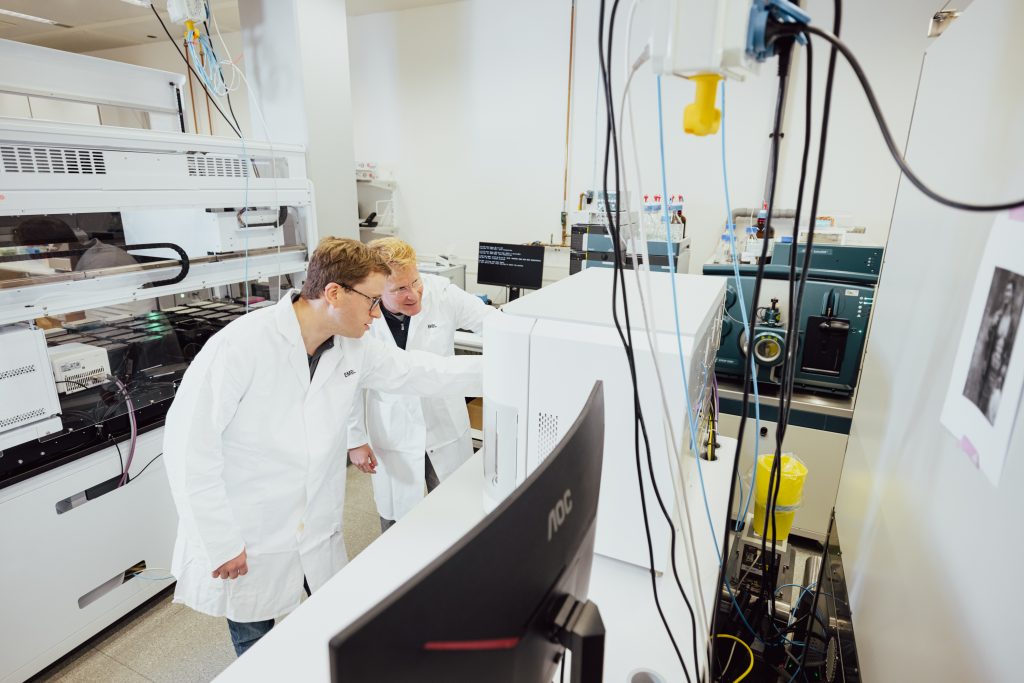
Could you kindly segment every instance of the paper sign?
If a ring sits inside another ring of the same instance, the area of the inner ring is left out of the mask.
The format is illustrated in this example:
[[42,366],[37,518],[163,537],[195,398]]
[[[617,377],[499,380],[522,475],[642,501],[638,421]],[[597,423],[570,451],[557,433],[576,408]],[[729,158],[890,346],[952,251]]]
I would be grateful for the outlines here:
[[956,437],[965,453],[994,485],[998,484],[1011,439],[1024,385],[1024,332],[1021,325],[1024,308],[1024,250],[1017,247],[1024,233],[1024,226],[1007,212],[997,217],[990,234],[971,296],[941,417],[942,424]]

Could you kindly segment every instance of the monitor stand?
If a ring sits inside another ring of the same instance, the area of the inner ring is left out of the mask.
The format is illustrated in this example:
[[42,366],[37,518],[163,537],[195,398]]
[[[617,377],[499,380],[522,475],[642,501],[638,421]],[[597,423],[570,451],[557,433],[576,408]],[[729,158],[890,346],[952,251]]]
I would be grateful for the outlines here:
[[570,596],[566,596],[554,619],[554,638],[572,652],[572,656],[570,683],[601,683],[603,677],[605,629],[597,605],[589,601],[581,602]]
[[521,291],[519,287],[508,287],[508,296],[507,300],[512,301],[520,297]]

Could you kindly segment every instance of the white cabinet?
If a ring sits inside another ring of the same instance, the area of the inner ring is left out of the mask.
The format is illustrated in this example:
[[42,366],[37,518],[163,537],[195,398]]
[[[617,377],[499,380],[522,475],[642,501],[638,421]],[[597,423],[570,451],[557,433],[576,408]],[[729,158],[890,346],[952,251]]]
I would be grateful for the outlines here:
[[[0,569],[0,660],[0,683],[23,681],[61,657],[173,583],[159,578],[167,577],[177,520],[161,456],[162,428],[140,435],[128,484],[87,500],[85,491],[116,476],[121,469],[115,448],[108,448],[71,463],[0,490],[0,548],[4,549]],[[149,570],[141,578],[132,572],[142,561]]]

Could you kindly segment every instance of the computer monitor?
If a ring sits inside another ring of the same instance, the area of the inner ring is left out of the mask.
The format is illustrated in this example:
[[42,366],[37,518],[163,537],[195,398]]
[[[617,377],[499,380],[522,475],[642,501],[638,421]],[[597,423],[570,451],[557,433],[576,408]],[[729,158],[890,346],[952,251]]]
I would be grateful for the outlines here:
[[540,289],[542,282],[544,247],[540,246],[479,242],[477,280],[478,284],[509,287],[514,299],[520,289]]
[[356,683],[374,681],[459,682],[551,681],[567,646],[572,650],[572,682],[600,681],[603,667],[604,630],[597,607],[586,601],[593,555],[604,440],[604,405],[601,383],[597,381],[579,417],[555,449],[520,487],[447,551],[329,642],[333,683]]

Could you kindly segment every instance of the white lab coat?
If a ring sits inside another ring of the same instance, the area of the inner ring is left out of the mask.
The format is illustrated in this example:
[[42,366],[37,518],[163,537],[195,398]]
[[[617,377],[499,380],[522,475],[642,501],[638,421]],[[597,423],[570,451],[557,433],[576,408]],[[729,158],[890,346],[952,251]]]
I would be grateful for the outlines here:
[[[379,514],[385,519],[398,520],[424,498],[424,459],[427,452],[439,480],[445,479],[472,455],[472,442],[467,409],[463,397],[425,398],[368,390],[363,401],[357,401],[350,424],[349,442],[352,447],[369,443],[378,460],[377,471],[371,478]],[[410,318],[406,349],[424,351],[446,357],[454,355],[454,334],[457,328],[480,332],[484,317],[497,311],[441,276],[422,275],[424,288],[421,312]],[[369,334],[392,347],[398,348],[384,316],[373,323]]]
[[[166,418],[164,448],[166,468],[180,520],[171,569],[178,580],[174,600],[206,614],[247,622],[278,618],[297,607],[303,595],[303,576],[314,591],[348,562],[341,533],[347,454],[347,420],[361,387],[434,395],[477,395],[481,389],[481,365],[470,358],[443,359],[429,354],[404,353],[373,339],[335,338],[335,346],[322,354],[312,383],[298,321],[289,295],[280,304],[243,316],[210,339],[188,369]],[[245,548],[249,573],[234,580],[212,579],[212,570],[241,553]]]

